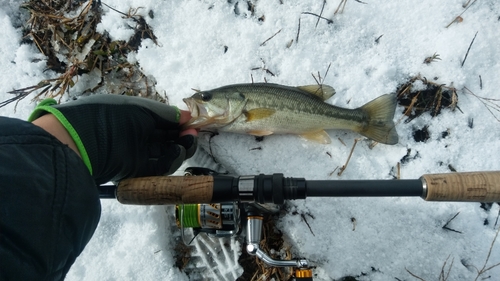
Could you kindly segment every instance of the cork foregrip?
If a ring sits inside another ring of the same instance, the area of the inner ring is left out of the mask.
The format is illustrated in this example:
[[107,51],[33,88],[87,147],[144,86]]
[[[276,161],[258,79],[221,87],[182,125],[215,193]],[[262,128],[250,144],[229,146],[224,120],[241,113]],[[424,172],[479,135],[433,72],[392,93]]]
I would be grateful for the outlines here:
[[423,175],[421,178],[427,186],[427,195],[424,199],[428,201],[457,201],[480,202],[500,202],[500,171],[491,171],[489,172],[470,172],[460,173],[438,174],[433,174]]
[[146,205],[158,205],[190,203],[211,203],[213,191],[213,185],[214,181],[212,176],[159,176],[153,177],[134,178],[121,181],[117,187],[116,196],[118,201],[123,204]]

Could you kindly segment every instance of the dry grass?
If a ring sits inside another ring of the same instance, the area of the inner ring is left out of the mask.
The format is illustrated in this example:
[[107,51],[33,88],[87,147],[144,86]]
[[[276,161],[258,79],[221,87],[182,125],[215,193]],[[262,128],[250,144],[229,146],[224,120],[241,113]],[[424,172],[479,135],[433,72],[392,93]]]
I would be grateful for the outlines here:
[[479,100],[491,114],[499,123],[500,121],[500,99],[496,99],[485,97],[480,96],[476,94],[466,87],[464,87],[465,93],[473,96]]
[[[13,102],[18,102],[29,95],[35,93],[33,100],[45,98],[56,98],[60,101],[65,94],[69,96],[76,96],[95,91],[103,86],[106,93],[142,96],[164,101],[154,89],[154,79],[145,76],[140,70],[137,64],[127,62],[128,53],[137,51],[143,39],[150,39],[156,44],[156,37],[144,18],[139,13],[142,8],[130,9],[126,14],[109,7],[111,11],[122,14],[123,18],[131,22],[130,28],[134,30],[134,35],[127,41],[112,41],[107,33],[103,34],[97,32],[96,27],[101,20],[103,3],[99,1],[69,1],[31,0],[20,7],[29,11],[30,16],[25,25],[23,42],[34,44],[37,48],[46,58],[47,71],[53,71],[59,77],[41,81],[35,85],[11,91],[14,97],[0,103],[0,107]],[[97,83],[91,86],[82,85],[77,93],[69,92],[85,73]]]
[[487,256],[483,265],[481,269],[478,268],[474,266],[477,272],[477,277],[476,275],[475,281],[480,280],[478,279],[484,277],[484,273],[485,274],[492,269],[498,266],[500,266],[500,262],[497,263],[492,265],[488,265],[491,254],[495,243],[500,231],[500,228],[498,228],[495,235],[488,252]]
[[[416,76],[409,79],[396,90],[397,97],[399,105],[403,106],[404,110],[403,114],[407,117],[404,123],[409,123],[414,119],[427,112],[434,117],[441,113],[442,109],[449,109],[453,111],[458,108],[458,90],[451,85],[449,86],[431,81],[424,77]],[[487,97],[483,97],[476,94],[466,87],[459,92],[470,95],[478,99],[498,122],[500,122],[500,99],[495,99]],[[439,55],[435,54],[424,60],[424,63],[430,63],[439,59]],[[415,82],[420,82],[424,84],[424,88],[419,87],[419,91],[415,89]]]
[[[467,265],[465,266],[473,268],[476,270],[477,274],[474,281],[487,279],[492,276],[485,276],[488,272],[494,268],[500,266],[500,262],[496,263],[492,265],[489,265],[491,254],[492,252],[500,231],[500,228],[498,228],[492,241],[490,246],[484,263],[481,268],[479,268],[473,265]],[[450,257],[449,255],[443,264],[441,268],[440,274],[438,280],[441,281],[447,281],[449,277],[450,273],[452,269],[454,258],[449,265],[447,265]],[[423,281],[427,281],[416,274],[407,269],[405,270],[413,277],[417,279]]]
[[[433,116],[437,116],[445,107],[453,111],[459,106],[457,106],[458,100],[457,89],[452,86],[447,86],[443,84],[439,84],[428,80],[424,77],[416,76],[410,78],[408,81],[399,87],[396,92],[399,105],[404,106],[404,115],[408,118],[404,121],[407,123],[410,122],[417,117],[426,112],[429,112]],[[424,89],[415,90],[415,84],[418,80],[425,85]],[[436,55],[434,58],[430,57],[430,61],[436,60]]]

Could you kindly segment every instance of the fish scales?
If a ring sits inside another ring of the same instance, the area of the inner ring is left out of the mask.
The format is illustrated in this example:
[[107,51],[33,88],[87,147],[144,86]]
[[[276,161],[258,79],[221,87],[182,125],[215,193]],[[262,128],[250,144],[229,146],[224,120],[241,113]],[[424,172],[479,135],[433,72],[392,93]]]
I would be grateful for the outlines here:
[[[259,108],[266,108],[279,109],[280,113],[276,113],[267,120],[263,120],[260,124],[264,125],[276,123],[278,132],[291,133],[302,130],[313,131],[320,129],[348,129],[355,125],[367,123],[367,115],[361,111],[357,110],[347,109],[331,105],[308,93],[288,87],[284,89],[280,87],[270,87],[266,85],[257,87],[245,86],[235,89],[244,95],[248,100],[246,108],[248,110]],[[283,127],[283,124],[294,124],[294,129]],[[233,123],[234,125],[225,129],[231,131],[237,125]],[[257,126],[257,122],[249,125],[253,126]],[[294,113],[296,116],[289,116]],[[242,121],[247,118],[242,118]]]

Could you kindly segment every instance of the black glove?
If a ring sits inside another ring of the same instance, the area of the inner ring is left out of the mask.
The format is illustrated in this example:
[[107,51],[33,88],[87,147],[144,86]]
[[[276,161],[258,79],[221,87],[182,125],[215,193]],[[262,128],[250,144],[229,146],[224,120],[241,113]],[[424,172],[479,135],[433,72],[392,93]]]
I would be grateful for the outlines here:
[[48,99],[39,104],[29,119],[31,121],[49,112],[56,116],[68,131],[75,142],[84,161],[98,185],[112,180],[116,181],[126,178],[170,174],[176,171],[185,159],[190,158],[196,150],[196,137],[192,135],[179,136],[180,131],[179,120],[181,111],[177,108],[144,98],[114,95],[96,95],[81,98],[76,101],[60,105],[56,105],[55,99]]

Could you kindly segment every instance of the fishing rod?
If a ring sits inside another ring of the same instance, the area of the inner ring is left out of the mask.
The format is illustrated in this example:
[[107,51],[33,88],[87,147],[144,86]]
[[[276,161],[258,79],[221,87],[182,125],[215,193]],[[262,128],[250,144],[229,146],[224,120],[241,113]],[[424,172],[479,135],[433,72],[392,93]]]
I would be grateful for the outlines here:
[[126,179],[121,181],[116,185],[99,186],[101,198],[116,198],[121,204],[150,205],[216,203],[232,201],[266,203],[283,204],[285,200],[307,199],[305,197],[420,197],[427,201],[487,202],[495,202],[500,201],[500,171],[449,173],[439,174],[426,174],[418,179],[402,180],[307,180],[303,178],[284,177],[283,174],[240,176],[235,176],[212,174],[191,177],[181,176],[160,176]]
[[116,198],[121,204],[148,205],[176,205],[176,220],[181,229],[192,228],[195,234],[205,233],[221,237],[237,235],[246,227],[247,253],[254,255],[270,266],[294,268],[295,280],[312,280],[312,268],[306,259],[284,260],[275,260],[268,256],[260,247],[264,214],[273,212],[269,205],[281,205],[287,200],[307,199],[305,197],[420,197],[427,201],[484,202],[500,202],[500,171],[465,172],[461,173],[426,174],[417,179],[401,180],[307,180],[303,178],[284,177],[283,174],[239,176],[222,175],[208,169],[195,167],[186,169],[186,176],[159,176],[127,179],[121,181],[116,185],[100,185],[99,190],[101,198]]

